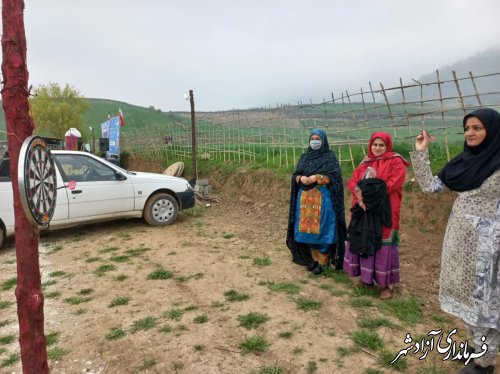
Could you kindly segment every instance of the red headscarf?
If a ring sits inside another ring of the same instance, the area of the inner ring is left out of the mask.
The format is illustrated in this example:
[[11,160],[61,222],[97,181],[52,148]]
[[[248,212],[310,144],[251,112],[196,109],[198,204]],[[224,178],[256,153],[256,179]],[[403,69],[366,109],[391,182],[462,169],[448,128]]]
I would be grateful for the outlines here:
[[[392,229],[399,230],[399,219],[402,194],[402,188],[405,178],[405,167],[411,165],[401,155],[392,151],[393,145],[391,135],[385,132],[375,132],[370,139],[368,147],[368,154],[361,162],[359,166],[355,169],[351,178],[348,182],[348,187],[353,193],[353,207],[357,201],[354,190],[359,180],[363,179],[368,167],[375,169],[377,178],[382,179],[386,182],[392,209]],[[386,152],[380,156],[375,156],[371,149],[373,143],[375,139],[380,139],[386,144]],[[383,238],[387,239],[391,233],[391,228],[383,227]],[[401,162],[404,166],[402,168]]]
[[[378,170],[378,176],[381,177],[386,172],[390,172],[390,170],[384,170],[384,161],[392,158],[397,157],[401,158],[406,167],[410,165],[410,163],[404,159],[401,155],[392,151],[393,147],[393,143],[391,135],[388,132],[374,132],[370,138],[368,146],[368,154],[361,162],[359,166],[360,167],[365,169],[369,166],[371,166]],[[375,156],[372,151],[372,143],[377,139],[381,139],[386,146],[386,152],[379,156]]]

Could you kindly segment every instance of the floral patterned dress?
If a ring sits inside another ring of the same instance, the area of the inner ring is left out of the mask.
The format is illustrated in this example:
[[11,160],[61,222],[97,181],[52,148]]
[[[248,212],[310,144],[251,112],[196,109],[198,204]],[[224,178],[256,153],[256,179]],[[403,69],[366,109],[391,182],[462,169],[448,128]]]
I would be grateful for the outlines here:
[[[500,339],[500,271],[499,267],[500,247],[500,170],[497,170],[477,188],[469,191],[459,192],[452,209],[445,233],[442,250],[439,297],[441,307],[444,311],[460,318],[472,329],[480,329],[489,336],[491,348],[498,346]],[[428,150],[410,152],[411,159],[416,178],[425,193],[449,191],[442,181],[431,173]],[[495,355],[496,348],[492,353],[489,348],[489,353]]]

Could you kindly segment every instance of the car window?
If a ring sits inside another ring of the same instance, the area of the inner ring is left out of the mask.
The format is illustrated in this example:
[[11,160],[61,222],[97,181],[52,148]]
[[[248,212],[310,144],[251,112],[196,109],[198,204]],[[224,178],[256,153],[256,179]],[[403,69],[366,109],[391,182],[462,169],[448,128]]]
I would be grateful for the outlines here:
[[0,161],[0,181],[10,181],[10,164],[9,159],[4,159]]
[[63,180],[66,182],[73,180],[77,182],[94,181],[103,181],[116,180],[114,169],[86,155],[70,154],[54,154],[54,157],[59,166],[62,171]]

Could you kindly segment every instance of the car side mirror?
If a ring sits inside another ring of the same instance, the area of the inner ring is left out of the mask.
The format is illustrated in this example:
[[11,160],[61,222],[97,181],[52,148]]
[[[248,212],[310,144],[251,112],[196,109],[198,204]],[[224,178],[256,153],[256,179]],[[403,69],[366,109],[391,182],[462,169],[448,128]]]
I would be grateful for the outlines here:
[[115,171],[114,175],[117,180],[125,180],[128,178],[120,172],[116,171]]

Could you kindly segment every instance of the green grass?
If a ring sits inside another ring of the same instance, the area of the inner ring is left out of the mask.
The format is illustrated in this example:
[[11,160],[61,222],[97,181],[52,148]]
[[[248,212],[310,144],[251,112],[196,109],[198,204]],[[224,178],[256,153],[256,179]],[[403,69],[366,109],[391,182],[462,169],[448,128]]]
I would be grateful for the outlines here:
[[270,345],[264,337],[257,335],[258,336],[249,337],[239,345],[240,350],[241,348],[241,353],[244,354],[252,352],[264,352],[268,350],[270,346]]
[[87,289],[82,289],[77,293],[80,295],[88,295],[94,292],[93,289],[89,288],[85,288]]
[[261,374],[283,374],[284,372],[280,367],[274,366],[269,366],[262,368],[256,373]]
[[235,235],[231,233],[227,233],[229,234],[224,234],[223,237],[225,239],[230,239],[234,237]]
[[115,265],[111,264],[107,264],[100,266],[92,273],[98,277],[99,277],[103,276],[105,273],[116,270],[117,269]]
[[90,297],[72,296],[73,297],[65,298],[63,301],[71,305],[76,305],[87,302],[91,301],[93,299]]
[[184,312],[185,311],[197,310],[199,308],[195,305],[191,304],[184,308]]
[[235,290],[232,289],[225,292],[224,295],[228,301],[232,302],[237,301],[242,301],[247,300],[251,297],[247,294],[241,293],[239,293]]
[[194,350],[197,352],[202,352],[205,348],[205,346],[201,344],[198,344],[194,346]]
[[132,327],[131,332],[134,333],[141,330],[148,330],[155,327],[156,325],[156,318],[152,317],[153,316],[149,316],[142,319],[134,321]]
[[119,296],[120,297],[115,297],[110,303],[108,306],[109,308],[119,306],[126,305],[129,303],[130,299],[129,297],[125,297]]
[[14,342],[16,338],[14,335],[8,335],[0,337],[0,345],[6,345],[10,344]]
[[382,326],[394,329],[398,327],[390,321],[384,318],[379,318],[361,317],[357,322],[359,327],[364,328],[370,329],[372,330]]
[[110,331],[106,334],[105,338],[108,340],[116,340],[125,336],[126,332],[120,327],[114,327],[110,329]]
[[184,311],[179,309],[175,309],[175,308],[167,311],[162,314],[162,317],[165,318],[179,320],[182,316],[184,313]]
[[318,300],[310,299],[302,297],[298,297],[298,298],[294,300],[296,304],[298,309],[306,311],[311,310],[316,310],[322,307],[323,302]]
[[134,257],[137,256],[139,256],[151,250],[151,248],[141,246],[141,247],[130,249],[124,252],[127,254]]
[[63,271],[56,271],[49,273],[49,276],[52,277],[62,277],[67,275],[67,273]]
[[59,297],[61,294],[61,292],[57,291],[51,291],[53,292],[49,292],[45,294],[44,293],[45,298],[50,299]]
[[268,316],[263,314],[250,312],[250,313],[243,315],[239,315],[238,318],[239,323],[240,321],[240,326],[241,326],[247,329],[257,328],[259,326],[269,320]]
[[295,283],[286,282],[282,283],[272,283],[268,284],[268,287],[271,291],[276,292],[283,292],[287,294],[294,295],[299,293],[300,291],[300,285],[299,285]]
[[54,253],[59,251],[63,249],[63,246],[61,245],[58,245],[54,246],[52,249],[51,247],[50,253]]
[[87,310],[83,308],[80,308],[76,310],[73,314],[77,316],[85,314],[87,311]]
[[269,258],[265,257],[263,258],[254,258],[253,263],[254,265],[263,266],[268,266],[272,264],[272,262]]
[[2,327],[6,326],[12,322],[13,321],[7,320],[1,320],[0,323],[0,327]]
[[2,368],[14,365],[15,364],[20,360],[20,354],[18,353],[12,353],[8,358],[4,359],[0,365],[0,368]]
[[341,358],[342,357],[343,357],[354,354],[360,351],[360,350],[358,346],[348,347],[341,346],[343,347],[337,347],[337,352]]
[[123,274],[119,274],[115,276],[112,277],[113,281],[121,282],[127,279],[128,277],[127,275]]
[[13,302],[5,301],[0,301],[0,310],[6,309],[7,308],[14,304]]
[[87,263],[91,263],[96,262],[101,260],[101,257],[93,257],[89,258],[85,260]]
[[13,277],[4,281],[0,286],[0,290],[2,291],[6,291],[11,289],[17,285],[17,277]]
[[313,374],[317,371],[318,367],[316,362],[314,361],[309,361],[307,365],[307,370],[306,370],[308,374]]
[[373,301],[369,299],[363,298],[356,298],[351,300],[350,299],[349,303],[352,307],[357,308],[362,308],[369,307],[373,306]]
[[160,268],[156,270],[149,274],[148,273],[147,279],[152,280],[163,280],[168,279],[173,277],[173,272],[166,270],[162,268]]
[[381,304],[383,308],[395,315],[398,319],[407,325],[413,326],[421,322],[422,318],[422,303],[417,297],[412,297],[408,299],[399,299],[387,300],[385,303]]
[[378,369],[370,368],[366,369],[363,373],[364,374],[384,374],[384,372]]
[[351,284],[349,276],[345,272],[336,270],[329,267],[325,267],[321,275],[323,277],[331,278],[332,279],[337,283],[346,284]]
[[207,316],[203,314],[203,315],[196,316],[193,320],[194,323],[200,324],[208,322],[208,316]]
[[53,332],[46,335],[46,345],[49,346],[53,345],[57,343],[59,338],[59,332]]
[[290,331],[283,331],[278,334],[279,337],[283,339],[291,339],[291,338],[293,335],[294,334]]
[[381,364],[382,365],[387,368],[391,368],[393,370],[398,371],[405,372],[408,367],[406,357],[401,356],[394,364],[390,365],[389,364],[396,356],[397,355],[386,350],[382,350],[379,355],[379,360]]
[[157,363],[155,359],[144,359],[140,366],[139,365],[137,369],[140,371],[143,371],[148,369],[154,367]]
[[382,339],[376,331],[361,330],[350,333],[351,338],[358,346],[375,350],[379,350],[385,346]]
[[171,326],[167,325],[160,327],[159,330],[160,332],[165,333],[171,333],[173,330]]
[[55,347],[47,351],[47,353],[48,359],[56,361],[59,360],[68,353],[69,353],[69,351],[58,347]]
[[41,284],[42,289],[45,289],[50,286],[53,285],[57,284],[57,281],[52,279],[53,280],[50,280],[46,281]]
[[119,247],[106,247],[106,248],[99,250],[98,249],[98,253],[103,254],[104,254],[116,251],[120,249]]
[[114,256],[110,257],[110,261],[121,263],[130,261],[130,256],[126,255],[122,255],[118,256]]
[[434,365],[433,365],[426,367],[417,369],[416,374],[446,374],[448,373],[447,369],[442,367],[438,367]]

